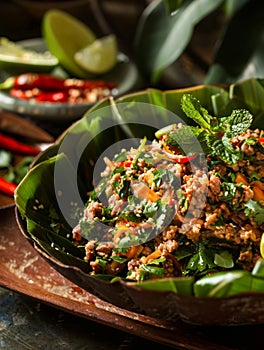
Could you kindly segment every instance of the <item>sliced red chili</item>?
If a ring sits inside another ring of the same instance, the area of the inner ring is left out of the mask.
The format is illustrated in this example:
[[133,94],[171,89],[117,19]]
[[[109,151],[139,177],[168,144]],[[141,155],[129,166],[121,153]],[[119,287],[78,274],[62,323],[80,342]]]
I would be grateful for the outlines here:
[[40,151],[39,149],[34,147],[20,142],[9,136],[4,135],[0,133],[0,148],[3,148],[10,151],[18,154],[29,155],[33,156],[37,155]]
[[14,192],[17,186],[17,185],[9,181],[8,181],[2,177],[0,177],[0,192],[1,192],[7,195],[12,196],[14,195]]
[[112,82],[102,81],[86,80],[74,78],[70,78],[66,79],[61,78],[50,75],[30,73],[26,73],[20,75],[8,78],[7,80],[0,84],[0,89],[5,89],[18,88],[24,90],[30,90],[36,88],[47,91],[54,91],[58,90],[61,91],[75,88],[80,89],[91,89],[99,87],[103,87],[111,89],[116,88],[117,84]]
[[123,167],[127,168],[131,166],[132,162],[133,161],[127,160],[125,161],[121,161],[118,165],[119,167]]
[[57,92],[40,92],[40,94],[34,99],[38,102],[67,102],[69,98],[69,95],[67,91],[59,91]]
[[167,156],[172,160],[177,163],[182,164],[189,162],[194,159],[198,156],[198,154],[194,154],[189,156],[178,155],[170,153],[166,151],[164,151]]
[[264,143],[264,137],[260,137],[262,138],[258,138],[258,142],[260,143]]

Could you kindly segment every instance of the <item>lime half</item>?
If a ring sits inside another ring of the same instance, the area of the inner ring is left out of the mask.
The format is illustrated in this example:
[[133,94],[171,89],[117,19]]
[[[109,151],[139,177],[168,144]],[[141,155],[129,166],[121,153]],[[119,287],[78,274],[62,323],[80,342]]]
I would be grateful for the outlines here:
[[57,57],[60,63],[67,71],[76,76],[84,78],[88,75],[86,71],[79,66],[75,61],[74,56],[75,53],[84,47],[91,44],[96,39],[95,35],[89,27],[79,20],[66,12],[56,9],[50,9],[44,14],[42,22],[42,35],[50,52]]
[[263,233],[261,238],[260,247],[260,252],[263,259],[264,259],[264,233]]
[[58,59],[49,52],[44,52],[42,53],[27,49],[24,48],[18,44],[9,40],[6,38],[0,38],[0,68],[12,74],[27,72],[29,71],[34,72],[49,72],[58,65]]
[[90,45],[86,46],[80,50],[75,53],[74,58],[78,65],[88,72],[95,74],[101,74],[105,73],[109,71],[116,65],[117,61],[118,48],[117,44],[116,35],[109,35],[102,38],[94,40]]

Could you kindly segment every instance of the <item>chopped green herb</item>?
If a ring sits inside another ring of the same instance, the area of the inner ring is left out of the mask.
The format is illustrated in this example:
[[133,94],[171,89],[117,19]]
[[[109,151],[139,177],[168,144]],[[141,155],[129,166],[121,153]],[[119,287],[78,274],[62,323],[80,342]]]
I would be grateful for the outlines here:
[[264,224],[264,206],[253,200],[249,200],[248,202],[244,204],[245,206],[245,214],[249,217],[253,217],[257,224],[260,225]]

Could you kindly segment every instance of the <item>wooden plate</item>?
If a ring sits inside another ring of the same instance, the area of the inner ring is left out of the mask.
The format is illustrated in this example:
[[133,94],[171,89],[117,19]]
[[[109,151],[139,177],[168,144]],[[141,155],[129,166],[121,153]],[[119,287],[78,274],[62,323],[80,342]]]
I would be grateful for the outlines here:
[[264,325],[229,327],[206,327],[192,326],[184,323],[179,319],[172,323],[119,308],[88,293],[62,276],[40,257],[21,233],[17,225],[15,217],[15,206],[11,205],[0,209],[0,220],[1,224],[0,241],[0,285],[9,289],[31,297],[35,299],[83,318],[91,320],[162,344],[184,350],[233,350],[238,349],[243,350],[260,348]]

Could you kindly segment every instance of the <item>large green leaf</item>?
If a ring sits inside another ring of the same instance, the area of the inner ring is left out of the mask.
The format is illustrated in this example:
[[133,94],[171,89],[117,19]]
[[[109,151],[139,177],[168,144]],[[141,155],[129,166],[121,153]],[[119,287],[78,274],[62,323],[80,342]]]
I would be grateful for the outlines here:
[[143,283],[138,283],[137,286],[143,289],[151,290],[155,291],[170,292],[178,293],[182,295],[192,295],[193,293],[193,287],[194,279],[195,278],[191,277],[182,278],[184,277],[179,277],[177,278],[165,278],[162,280],[148,280]]
[[170,15],[174,15],[175,13],[185,1],[188,1],[186,0],[164,0],[167,8],[167,10]]
[[248,271],[233,271],[225,273],[221,272],[213,274],[212,276],[208,276],[204,277],[197,281],[194,285],[194,295],[201,297],[220,297],[236,295],[241,293],[250,292],[264,292],[264,279],[255,277]]
[[138,26],[135,39],[135,46],[136,60],[139,68],[153,83],[157,82],[163,70],[177,59],[185,49],[191,38],[195,25],[222,4],[224,0],[188,0],[183,3],[173,16],[169,16],[166,6],[163,0],[153,2],[146,8],[141,17]]
[[259,0],[248,2],[235,13],[228,26],[221,44],[215,58],[214,63],[210,68],[204,82],[208,84],[227,83],[236,82],[243,79],[255,77],[256,78],[264,78],[264,64],[263,60],[264,48],[264,22],[263,1]]

